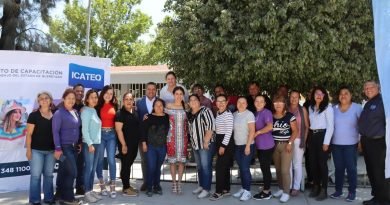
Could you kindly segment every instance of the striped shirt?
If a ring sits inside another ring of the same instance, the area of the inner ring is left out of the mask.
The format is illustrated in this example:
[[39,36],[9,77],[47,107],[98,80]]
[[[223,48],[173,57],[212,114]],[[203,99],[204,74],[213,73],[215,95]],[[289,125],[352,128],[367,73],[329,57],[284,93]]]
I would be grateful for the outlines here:
[[291,122],[296,121],[296,118],[292,113],[288,112],[287,111],[283,117],[278,119],[274,117],[273,120],[273,129],[272,134],[274,138],[274,140],[279,141],[288,141],[291,136],[292,132],[291,126]]
[[222,146],[226,146],[225,147],[229,144],[231,136],[232,136],[233,128],[233,114],[228,110],[225,111],[221,113],[217,113],[216,120],[215,119],[216,129],[216,134],[224,134],[224,137],[222,142]]
[[[207,108],[202,106],[200,110],[195,114],[189,114],[189,118],[188,122],[189,126],[189,131],[192,148],[195,150],[203,149],[204,138],[207,130],[215,131],[215,120],[213,116],[213,114],[211,110]],[[213,139],[210,140],[213,141]]]

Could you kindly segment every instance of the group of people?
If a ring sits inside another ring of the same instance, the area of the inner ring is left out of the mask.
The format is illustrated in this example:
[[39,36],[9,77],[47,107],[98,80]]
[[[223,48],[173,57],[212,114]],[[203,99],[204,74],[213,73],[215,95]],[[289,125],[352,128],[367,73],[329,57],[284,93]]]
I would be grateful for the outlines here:
[[[166,159],[169,164],[172,181],[171,193],[183,194],[182,179],[190,145],[197,165],[198,187],[192,192],[199,198],[207,198],[217,200],[230,195],[230,170],[234,162],[238,164],[242,188],[232,195],[242,201],[253,199],[260,200],[278,197],[281,202],[287,202],[291,196],[298,196],[302,179],[302,161],[306,151],[309,177],[313,184],[313,188],[309,196],[321,201],[327,199],[328,173],[327,160],[332,152],[336,174],[336,188],[331,198],[341,199],[345,169],[347,170],[349,187],[345,200],[352,201],[356,198],[358,144],[360,143],[367,166],[367,171],[372,187],[373,199],[363,202],[367,205],[385,204],[389,202],[384,174],[384,165],[386,149],[385,138],[385,121],[383,104],[377,82],[367,81],[364,85],[364,92],[369,100],[363,108],[352,101],[352,91],[347,87],[341,87],[338,94],[338,102],[332,106],[329,101],[329,93],[323,87],[314,87],[304,106],[300,105],[301,93],[282,84],[272,99],[260,93],[260,86],[255,82],[249,84],[247,97],[227,95],[222,85],[217,85],[214,90],[214,102],[204,96],[205,91],[202,85],[195,84],[190,95],[184,87],[176,82],[175,72],[169,72],[165,75],[167,84],[161,89],[158,98],[156,84],[151,82],[146,85],[146,95],[135,103],[133,94],[127,91],[122,97],[122,107],[118,109],[118,103],[112,86],[105,86],[100,93],[92,89],[87,91],[83,100],[84,87],[78,84],[72,89],[66,89],[62,97],[62,102],[54,111],[53,100],[50,93],[44,92],[38,94],[39,109],[29,114],[27,126],[27,157],[31,165],[30,203],[37,204],[41,203],[40,193],[41,176],[43,175],[44,202],[54,203],[53,173],[55,158],[60,161],[56,185],[56,198],[67,204],[79,204],[75,198],[73,183],[77,179],[87,202],[96,202],[104,196],[116,197],[115,185],[116,173],[115,156],[121,160],[120,176],[123,185],[122,194],[129,196],[137,196],[140,191],[145,191],[147,197],[163,193],[160,185],[161,167]],[[252,196],[250,164],[256,155],[259,161],[264,183],[262,190]],[[130,185],[130,169],[139,151],[141,156],[143,183],[139,190]],[[278,190],[271,194],[271,167],[272,161],[276,169]],[[106,151],[109,171],[108,191],[102,173],[105,153]],[[211,191],[213,160],[216,154],[216,177],[215,192]],[[99,181],[100,193],[92,191],[95,173]]]

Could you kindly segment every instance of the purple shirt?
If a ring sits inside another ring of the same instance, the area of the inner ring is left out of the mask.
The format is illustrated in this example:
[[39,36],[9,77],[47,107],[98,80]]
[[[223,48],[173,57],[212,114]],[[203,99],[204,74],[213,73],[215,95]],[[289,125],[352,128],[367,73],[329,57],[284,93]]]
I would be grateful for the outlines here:
[[[265,108],[263,110],[259,111],[256,113],[255,122],[255,130],[257,131],[262,129],[268,125],[269,123],[273,124],[273,116],[271,111]],[[275,144],[274,141],[272,134],[272,130],[269,131],[269,132],[258,135],[255,137],[255,141],[257,149],[261,150],[265,150],[273,148]]]
[[61,106],[55,113],[53,116],[52,125],[53,134],[55,147],[56,150],[61,150],[61,145],[67,145],[77,143],[79,139],[81,122],[80,117],[77,111],[78,110],[74,110],[75,116],[77,116],[77,118],[76,118],[72,115],[70,111],[66,110],[65,108]]

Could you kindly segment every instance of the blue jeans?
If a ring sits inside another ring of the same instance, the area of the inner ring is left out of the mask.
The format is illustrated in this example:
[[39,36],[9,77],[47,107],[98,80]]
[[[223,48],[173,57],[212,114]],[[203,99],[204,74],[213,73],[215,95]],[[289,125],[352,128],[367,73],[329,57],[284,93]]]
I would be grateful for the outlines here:
[[246,145],[236,145],[235,148],[235,159],[239,167],[241,182],[242,184],[242,188],[248,191],[250,191],[251,182],[252,176],[251,178],[250,165],[255,148],[253,143],[251,146],[250,144],[250,153],[249,155],[245,155],[245,149]]
[[75,199],[74,196],[74,182],[77,176],[77,166],[76,164],[77,152],[74,146],[75,145],[62,145],[62,151],[65,158],[65,159],[62,163],[60,160],[58,172],[59,181],[58,179],[59,184],[58,188],[61,194],[61,198],[66,201],[71,201]]
[[93,190],[94,177],[98,161],[99,157],[99,152],[100,144],[93,144],[94,149],[95,147],[95,152],[91,153],[90,154],[88,144],[84,143],[83,144],[83,152],[85,164],[84,174],[83,179],[85,181],[83,181],[85,189],[85,192],[88,192]]
[[114,129],[107,130],[109,131],[102,130],[101,135],[101,142],[99,150],[99,158],[96,170],[96,172],[98,179],[103,179],[103,170],[104,154],[105,149],[107,153],[107,157],[109,168],[110,180],[113,181],[116,179],[116,166],[115,157],[117,141],[115,131]]
[[348,191],[351,193],[355,194],[356,192],[357,180],[357,146],[356,144],[354,145],[332,145],[332,151],[333,159],[335,167],[335,186],[336,192],[342,193],[342,190],[344,182],[344,178],[345,170],[347,170],[348,181],[349,185]]
[[148,149],[146,153],[147,163],[147,186],[148,190],[152,190],[152,187],[160,185],[161,169],[161,167],[164,162],[167,150],[166,146],[157,147],[151,146],[153,145],[148,144]]
[[29,200],[30,203],[41,203],[41,177],[43,173],[43,183],[44,201],[53,201],[54,197],[53,192],[53,173],[55,164],[54,151],[44,151],[32,149],[32,157],[30,162],[29,160],[30,166],[30,171],[31,175],[30,179]]
[[215,153],[215,143],[214,142],[210,143],[209,148],[208,150],[204,149],[194,150],[194,153],[195,161],[197,165],[198,176],[199,186],[206,190],[210,191],[211,187],[212,179],[212,161],[213,153]]

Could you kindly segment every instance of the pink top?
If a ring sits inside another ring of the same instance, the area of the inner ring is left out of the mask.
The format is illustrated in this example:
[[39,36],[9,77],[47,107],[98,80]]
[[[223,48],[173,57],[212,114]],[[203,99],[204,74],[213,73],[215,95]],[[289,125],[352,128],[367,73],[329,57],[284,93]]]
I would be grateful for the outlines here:
[[299,108],[298,108],[294,111],[290,109],[289,108],[289,112],[291,112],[296,118],[298,134],[296,138],[301,138],[301,128],[302,118],[299,111]]

